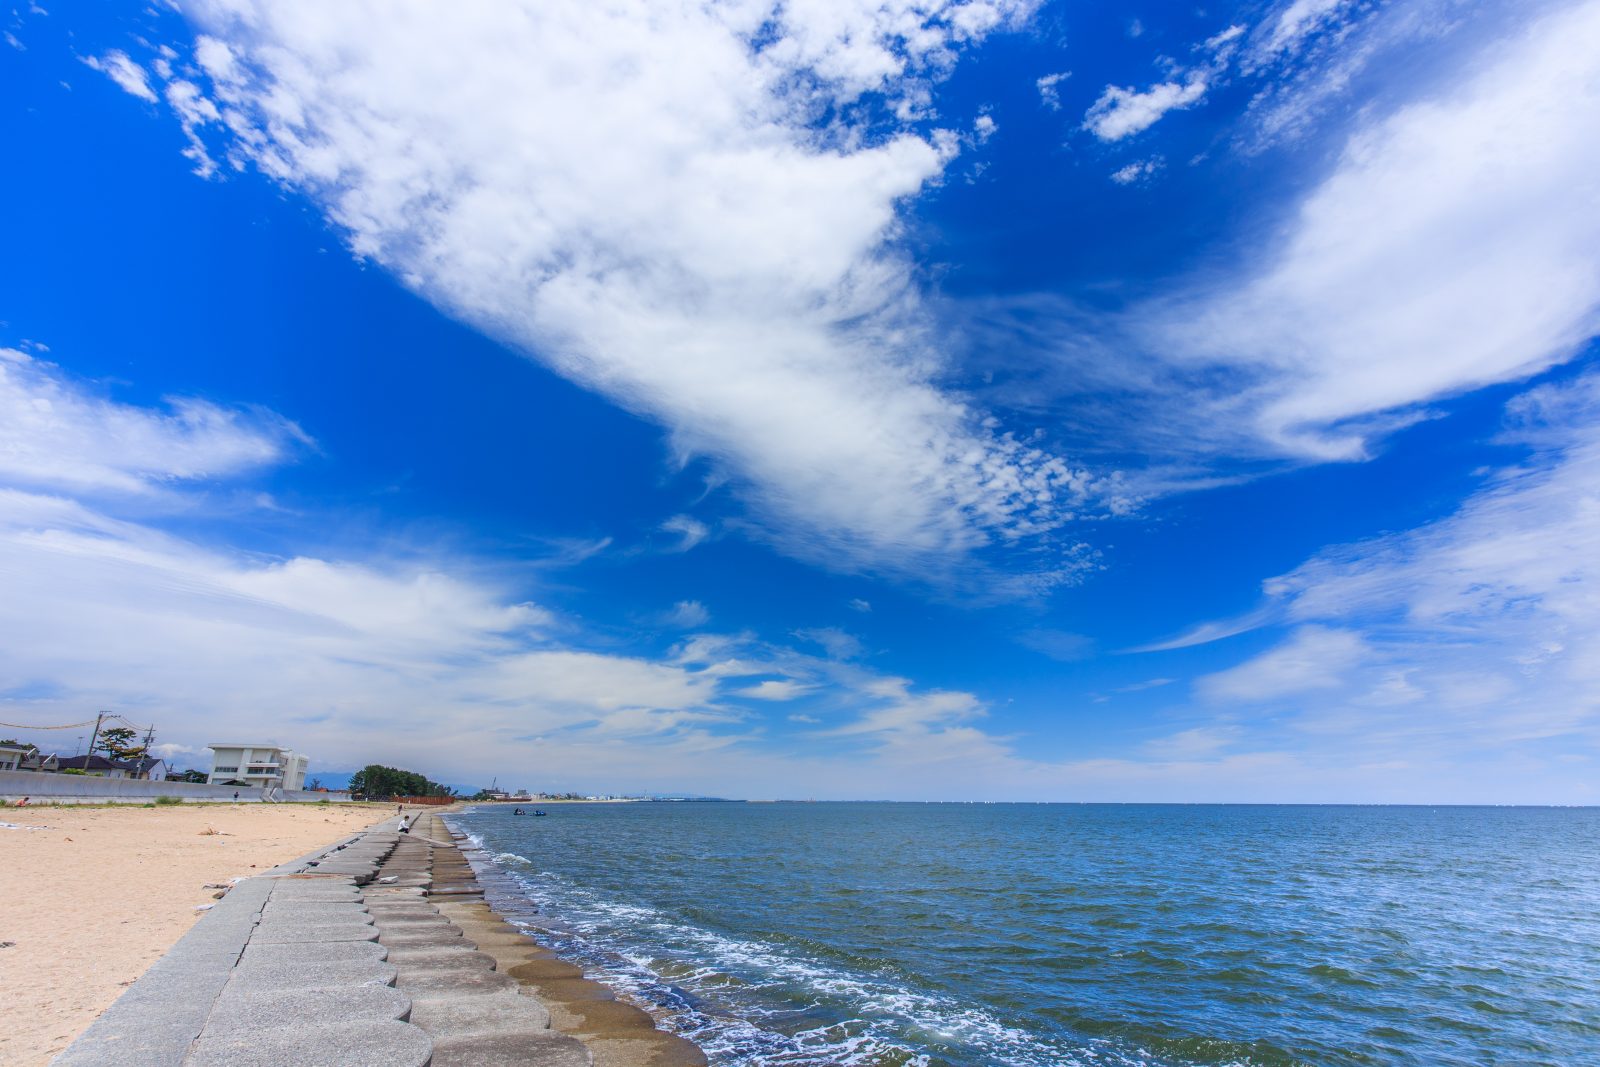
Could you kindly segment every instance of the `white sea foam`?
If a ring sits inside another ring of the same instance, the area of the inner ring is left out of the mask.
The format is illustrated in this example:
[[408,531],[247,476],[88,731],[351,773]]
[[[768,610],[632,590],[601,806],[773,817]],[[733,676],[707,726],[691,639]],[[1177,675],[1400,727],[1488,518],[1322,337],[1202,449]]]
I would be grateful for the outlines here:
[[484,860],[494,865],[522,900],[537,907],[546,938],[559,953],[589,965],[592,975],[655,1014],[664,1025],[701,1045],[714,1065],[810,1067],[833,1064],[857,1067],[888,1062],[924,1067],[933,1060],[926,1047],[980,1050],[986,1061],[1026,1067],[1147,1067],[1160,1061],[1137,1050],[1106,1043],[1066,1046],[1005,1023],[983,1009],[952,996],[913,990],[887,976],[854,971],[762,941],[731,937],[674,918],[654,908],[605,897],[554,872],[529,870],[533,863],[517,853],[493,851],[469,833]]

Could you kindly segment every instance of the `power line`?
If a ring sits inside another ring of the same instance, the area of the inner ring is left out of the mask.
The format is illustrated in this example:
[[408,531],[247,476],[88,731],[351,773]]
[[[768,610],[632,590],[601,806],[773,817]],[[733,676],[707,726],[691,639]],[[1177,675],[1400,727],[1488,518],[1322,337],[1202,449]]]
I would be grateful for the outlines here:
[[27,730],[61,730],[78,728],[94,724],[97,720],[85,720],[84,722],[62,725],[37,726],[0,722],[0,727]]

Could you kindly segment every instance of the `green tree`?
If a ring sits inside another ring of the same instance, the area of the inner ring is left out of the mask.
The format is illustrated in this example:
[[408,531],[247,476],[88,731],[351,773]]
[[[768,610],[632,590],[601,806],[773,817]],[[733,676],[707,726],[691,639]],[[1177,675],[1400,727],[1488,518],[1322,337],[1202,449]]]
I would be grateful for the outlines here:
[[131,760],[143,757],[146,753],[146,746],[134,743],[138,735],[134,730],[124,727],[114,727],[102,731],[95,743],[94,750],[102,752],[109,758],[116,760]]
[[349,791],[371,798],[398,796],[433,796],[450,797],[455,795],[451,787],[430,781],[423,775],[410,771],[374,764],[366,767],[352,775],[349,781]]

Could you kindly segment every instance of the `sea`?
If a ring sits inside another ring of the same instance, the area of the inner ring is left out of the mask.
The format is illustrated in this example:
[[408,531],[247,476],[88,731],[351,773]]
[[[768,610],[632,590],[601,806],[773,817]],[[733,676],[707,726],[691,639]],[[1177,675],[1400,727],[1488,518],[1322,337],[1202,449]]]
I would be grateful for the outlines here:
[[472,854],[491,902],[513,921],[539,927],[538,939],[705,1049],[712,1065],[830,1065],[1184,1067],[1195,1065],[1600,1065],[1600,808],[648,802],[544,805],[547,817],[514,816],[508,806],[483,806],[447,818],[481,849]]

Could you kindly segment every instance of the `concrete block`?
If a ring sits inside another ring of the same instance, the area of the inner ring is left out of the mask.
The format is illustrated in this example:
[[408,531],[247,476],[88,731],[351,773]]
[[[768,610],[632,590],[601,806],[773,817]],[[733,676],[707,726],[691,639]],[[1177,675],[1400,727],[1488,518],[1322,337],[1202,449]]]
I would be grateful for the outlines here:
[[432,1056],[432,1042],[420,1028],[396,1020],[352,1024],[303,1027],[285,1031],[241,1030],[202,1035],[183,1062],[184,1067],[428,1067]]
[[379,907],[375,914],[381,918],[385,925],[396,926],[413,926],[454,925],[435,909],[424,910],[416,906],[402,909]]
[[389,947],[390,961],[398,966],[411,963],[440,959],[478,958],[491,965],[495,963],[495,957],[475,950],[461,941],[448,944],[429,946],[419,946]]
[[482,970],[462,971],[438,970],[407,973],[399,988],[415,998],[418,992],[448,993],[454,995],[485,994],[517,990],[517,984],[511,979],[494,971]]
[[514,1034],[496,1033],[468,1036],[464,1035],[434,1040],[433,1067],[590,1067],[593,1061],[587,1047],[577,1040],[555,1032],[541,1030]]
[[411,999],[391,986],[371,985],[335,989],[270,991],[238,989],[225,991],[211,1011],[203,1032],[209,1035],[231,1029],[273,1029],[392,1020],[405,1021],[411,1012]]
[[394,965],[376,960],[314,961],[264,961],[258,958],[237,967],[228,980],[226,993],[251,991],[336,989],[367,985],[394,986],[398,972]]
[[270,944],[254,944],[247,946],[241,958],[241,965],[270,965],[301,961],[323,963],[366,961],[384,961],[390,950],[378,942],[366,941],[345,941],[341,942]]
[[361,901],[297,901],[290,896],[280,900],[275,897],[261,906],[261,917],[266,918],[272,915],[366,915],[366,905]]
[[365,902],[353,892],[328,893],[312,892],[310,893],[275,893],[269,900],[274,903],[287,904],[330,904],[361,905]]
[[376,941],[379,935],[375,925],[352,923],[320,924],[286,920],[259,923],[250,939],[250,944],[272,944],[353,941]]
[[402,960],[390,960],[399,970],[397,982],[402,983],[417,975],[449,971],[454,972],[491,971],[496,969],[495,960],[484,953],[470,952],[444,953]]
[[411,1021],[420,1026],[436,1039],[465,1034],[493,1032],[497,1030],[520,1031],[531,1029],[547,1029],[551,1023],[548,1010],[534,998],[516,992],[460,997],[433,994],[414,999]]
[[355,923],[366,925],[374,921],[373,917],[362,904],[355,902],[269,902],[261,912],[261,922],[288,921],[310,923]]
[[367,901],[364,906],[375,916],[414,917],[441,917],[438,908],[421,898],[409,898],[411,899]]
[[460,929],[451,926],[417,928],[402,930],[384,930],[381,935],[382,943],[392,948],[405,946],[463,944],[476,948],[476,944],[463,937]]

